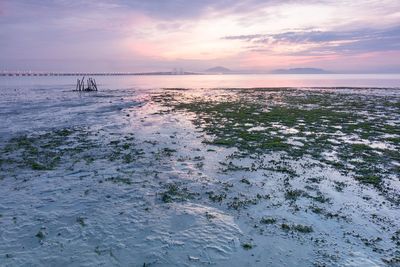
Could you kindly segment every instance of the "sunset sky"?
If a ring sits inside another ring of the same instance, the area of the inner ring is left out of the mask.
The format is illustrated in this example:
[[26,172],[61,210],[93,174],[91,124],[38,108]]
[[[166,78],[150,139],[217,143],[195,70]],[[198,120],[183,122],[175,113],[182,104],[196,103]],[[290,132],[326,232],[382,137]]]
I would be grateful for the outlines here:
[[0,0],[0,70],[71,71],[163,71],[175,68],[198,71],[219,65],[232,69],[262,72],[278,68],[315,67],[340,72],[400,72],[400,0],[344,0],[330,1],[226,0],[89,0],[85,1],[63,0]]

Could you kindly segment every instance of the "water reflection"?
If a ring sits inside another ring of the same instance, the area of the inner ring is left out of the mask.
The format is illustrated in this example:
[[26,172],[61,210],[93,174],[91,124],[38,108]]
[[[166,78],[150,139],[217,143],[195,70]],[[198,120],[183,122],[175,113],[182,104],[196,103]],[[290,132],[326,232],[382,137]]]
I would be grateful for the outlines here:
[[[96,78],[103,87],[114,89],[127,88],[135,88],[146,89],[171,87],[204,88],[241,88],[264,87],[393,87],[400,88],[400,74],[322,74],[312,75],[308,74],[290,75],[282,75],[256,74],[254,75],[190,75],[184,76],[180,75],[164,76],[118,76],[98,77]],[[57,86],[71,86],[75,84],[76,77],[0,77],[0,87],[11,87],[15,86],[22,87],[29,87],[44,86],[48,87]]]

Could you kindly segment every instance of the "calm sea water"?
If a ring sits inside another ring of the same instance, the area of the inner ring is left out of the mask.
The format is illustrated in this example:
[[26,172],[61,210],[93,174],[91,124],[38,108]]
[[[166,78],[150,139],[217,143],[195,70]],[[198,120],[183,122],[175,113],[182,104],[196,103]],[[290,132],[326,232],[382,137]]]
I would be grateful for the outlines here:
[[[95,77],[98,83],[103,87],[108,89],[129,88],[145,89],[150,88],[181,87],[192,88],[238,88],[267,87],[367,87],[400,88],[400,74],[323,74],[312,75],[308,74],[294,75],[280,75],[256,74],[254,75],[215,75],[157,76],[103,76]],[[0,77],[0,88],[11,87],[35,87],[39,86],[48,87],[54,86],[59,87],[69,87],[74,88],[77,77]]]

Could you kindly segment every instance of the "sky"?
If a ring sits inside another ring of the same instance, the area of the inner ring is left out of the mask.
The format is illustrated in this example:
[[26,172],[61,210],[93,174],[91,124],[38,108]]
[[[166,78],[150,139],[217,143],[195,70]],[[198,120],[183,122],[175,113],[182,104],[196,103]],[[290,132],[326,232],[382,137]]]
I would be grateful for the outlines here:
[[223,66],[237,71],[266,72],[281,68],[315,67],[337,72],[400,72],[400,0],[394,0],[258,0],[88,0],[84,1],[68,0],[0,0],[0,70],[65,71],[169,71],[175,67],[188,71],[199,71],[216,66]]

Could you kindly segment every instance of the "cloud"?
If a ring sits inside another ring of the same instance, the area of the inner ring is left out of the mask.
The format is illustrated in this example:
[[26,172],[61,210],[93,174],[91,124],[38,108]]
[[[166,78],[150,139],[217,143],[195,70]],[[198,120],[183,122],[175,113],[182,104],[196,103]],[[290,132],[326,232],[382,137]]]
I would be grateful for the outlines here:
[[0,0],[0,60],[3,65],[13,62],[25,67],[22,62],[31,59],[35,61],[35,66],[39,66],[41,62],[54,66],[64,67],[63,61],[68,62],[72,69],[74,59],[80,59],[79,68],[85,62],[99,62],[88,66],[109,66],[117,66],[119,61],[122,66],[131,66],[131,61],[141,65],[152,64],[155,68],[175,64],[193,64],[194,68],[204,62],[212,61],[214,65],[221,65],[225,62],[240,66],[241,62],[246,62],[246,67],[252,65],[266,66],[282,62],[283,57],[289,62],[296,57],[301,58],[301,62],[310,62],[319,57],[334,59],[336,54],[346,55],[380,51],[399,51],[400,17],[398,0],[216,0],[39,0]]
[[322,0],[240,0],[242,1],[234,0],[160,0],[87,0],[83,1],[71,0],[13,0],[4,0],[11,5],[17,6],[24,11],[30,10],[35,11],[41,10],[44,17],[62,14],[72,14],[75,12],[95,10],[99,11],[104,10],[137,11],[152,17],[163,20],[171,20],[194,19],[208,13],[215,14],[222,14],[254,12],[262,7],[266,7],[274,5],[289,3],[304,3],[327,2]]
[[303,55],[307,54],[340,53],[352,53],[400,50],[400,26],[384,29],[364,29],[353,31],[339,31],[301,30],[284,32],[273,34],[257,34],[230,36],[222,37],[226,40],[237,40],[253,44],[258,46],[250,48],[251,51],[263,51],[263,49],[270,48],[276,46],[300,46],[300,51],[296,51],[291,54],[296,54],[300,53]]
[[140,10],[151,16],[163,19],[181,19],[196,18],[207,13],[222,13],[226,12],[231,13],[252,11],[259,6],[265,6],[273,3],[292,2],[289,0],[284,1],[272,0],[243,0],[239,1],[235,0],[189,0],[191,1],[183,0],[150,0],[146,1],[140,0],[126,0],[120,1],[120,5],[137,10]]

